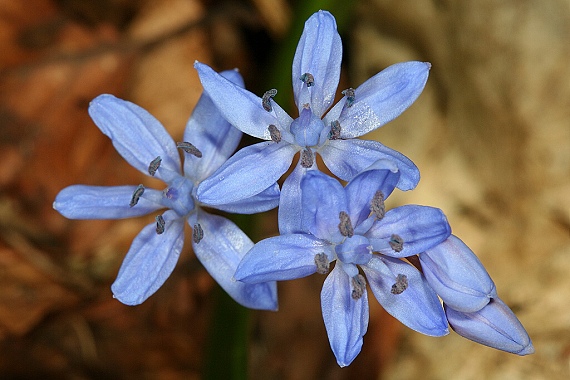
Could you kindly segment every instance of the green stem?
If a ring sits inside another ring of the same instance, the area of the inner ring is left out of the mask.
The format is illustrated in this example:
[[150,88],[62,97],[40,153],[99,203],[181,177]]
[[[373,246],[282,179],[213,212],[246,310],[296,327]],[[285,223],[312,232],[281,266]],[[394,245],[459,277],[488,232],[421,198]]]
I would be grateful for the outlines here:
[[203,379],[211,379],[213,380],[224,379],[232,380],[247,379],[247,358],[248,340],[249,310],[238,304],[224,291],[218,286],[214,294],[216,301],[210,328],[209,341],[203,376]]

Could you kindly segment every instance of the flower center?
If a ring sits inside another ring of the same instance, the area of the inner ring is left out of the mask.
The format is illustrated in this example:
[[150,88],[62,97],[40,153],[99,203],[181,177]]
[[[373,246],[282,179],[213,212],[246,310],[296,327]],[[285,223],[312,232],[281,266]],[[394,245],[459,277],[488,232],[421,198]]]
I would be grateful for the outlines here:
[[313,114],[309,106],[302,109],[300,116],[291,123],[290,127],[290,131],[293,135],[297,144],[301,147],[305,147],[316,146],[319,142],[320,135],[324,127],[324,124],[320,118]]
[[372,257],[372,246],[367,238],[361,235],[355,235],[350,238],[346,238],[343,242],[335,247],[335,252],[338,259],[344,263],[349,264],[363,265],[368,263]]
[[173,210],[181,217],[185,216],[195,209],[195,205],[192,196],[193,185],[192,181],[183,176],[179,176],[170,182],[168,187],[163,190],[161,202],[164,206]]

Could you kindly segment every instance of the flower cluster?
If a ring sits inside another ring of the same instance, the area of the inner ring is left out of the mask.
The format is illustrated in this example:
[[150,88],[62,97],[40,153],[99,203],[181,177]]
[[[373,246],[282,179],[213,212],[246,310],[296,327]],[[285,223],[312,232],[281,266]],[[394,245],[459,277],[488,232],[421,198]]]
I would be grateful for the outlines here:
[[[273,99],[277,91],[271,88],[260,97],[244,89],[240,75],[234,71],[217,73],[202,62],[194,64],[205,90],[186,127],[184,141],[175,144],[158,121],[140,107],[106,94],[91,102],[89,113],[99,128],[109,137],[120,154],[135,168],[168,184],[163,191],[148,189],[143,185],[114,187],[71,186],[59,193],[53,207],[66,217],[78,219],[135,217],[167,208],[136,237],[111,288],[115,297],[129,305],[142,303],[161,286],[173,270],[182,248],[185,219],[191,225],[193,250],[206,269],[235,300],[248,308],[277,309],[276,281],[299,278],[315,273],[326,275],[321,294],[322,313],[331,348],[340,366],[349,365],[360,352],[369,321],[368,288],[385,310],[411,329],[433,337],[449,334],[448,326],[467,339],[522,356],[534,352],[528,333],[498,295],[492,280],[473,252],[453,234],[443,211],[428,206],[408,205],[387,210],[385,202],[394,189],[412,190],[420,179],[418,168],[405,156],[375,141],[356,139],[397,117],[417,99],[426,84],[431,64],[422,62],[405,62],[388,67],[359,86],[342,91],[343,97],[333,106],[340,75],[342,46],[333,15],[321,10],[308,19],[294,57],[292,79],[298,117],[292,119]],[[254,244],[232,221],[203,211],[203,206],[236,213],[258,213],[278,206],[279,235]],[[242,132],[265,141],[235,151]],[[298,155],[297,164],[280,189],[277,183]],[[336,178],[322,172],[317,163],[317,153]],[[184,152],[185,162],[181,171],[178,148]]]

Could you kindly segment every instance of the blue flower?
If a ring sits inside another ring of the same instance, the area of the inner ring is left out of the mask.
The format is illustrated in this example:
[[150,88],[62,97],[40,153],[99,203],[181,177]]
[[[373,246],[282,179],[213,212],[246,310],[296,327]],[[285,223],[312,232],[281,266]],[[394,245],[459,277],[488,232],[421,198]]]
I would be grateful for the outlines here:
[[479,343],[495,348],[520,355],[526,355],[534,353],[534,348],[528,334],[520,322],[508,307],[498,296],[494,283],[481,263],[472,251],[458,238],[451,235],[446,241],[420,254],[419,259],[425,276],[429,284],[443,301],[446,314],[449,324],[459,335]]
[[260,241],[246,254],[236,271],[235,278],[246,283],[253,283],[300,278],[315,273],[328,273],[330,263],[337,262],[324,282],[321,297],[322,312],[331,347],[340,366],[349,365],[360,352],[369,317],[366,279],[374,295],[386,311],[414,330],[432,336],[443,336],[449,332],[443,309],[436,295],[420,271],[402,259],[425,251],[439,244],[450,236],[450,226],[441,210],[425,206],[409,205],[385,211],[384,199],[389,196],[400,179],[400,173],[392,162],[378,162],[351,180],[345,188],[336,180],[316,170],[308,171],[301,182],[302,227],[308,233],[290,233]]
[[[397,187],[403,190],[413,189],[419,181],[419,172],[413,162],[403,155],[377,142],[355,139],[394,119],[410,106],[421,93],[428,78],[430,64],[422,62],[406,62],[393,65],[374,76],[355,89],[343,90],[344,97],[329,110],[334,100],[340,76],[342,45],[334,17],[326,11],[320,11],[308,18],[296,51],[292,68],[293,91],[300,117],[293,119],[271,98],[277,93],[274,89],[267,91],[261,98],[223,78],[205,64],[196,62],[195,67],[205,90],[227,120],[243,132],[266,141],[243,148],[198,187],[198,199],[211,204],[219,204],[235,201],[254,194],[267,187],[281,177],[291,165],[294,155],[299,152],[300,158],[296,168],[283,184],[279,210],[280,233],[294,232],[300,229],[300,207],[299,188],[301,180],[308,169],[316,167],[315,154],[319,154],[328,168],[339,178],[347,182],[376,161],[395,162],[401,174]],[[227,183],[223,188],[216,185],[221,178]]]
[[[102,95],[94,99],[89,106],[89,114],[102,132],[110,138],[117,151],[134,167],[145,174],[161,179],[168,186],[162,191],[139,186],[102,187],[78,185],[67,187],[58,194],[53,207],[66,217],[74,219],[117,219],[145,215],[161,209],[168,209],[156,217],[156,222],[146,226],[134,240],[111,288],[115,298],[128,305],[140,304],[159,289],[173,271],[183,246],[185,220],[193,229],[192,244],[195,254],[211,275],[238,303],[250,308],[275,310],[277,306],[276,284],[272,282],[250,285],[234,281],[232,277],[242,257],[254,244],[231,220],[204,211],[201,207],[211,205],[196,200],[196,187],[221,166],[235,150],[242,134],[224,120],[208,96],[203,94],[185,128],[184,141],[176,144],[157,120],[141,107],[110,95]],[[242,213],[258,213],[278,206],[279,188],[275,183],[246,199],[212,206],[220,210]],[[238,86],[243,85],[242,77],[235,71],[228,71],[221,74]],[[182,172],[180,163],[179,148],[186,153]]]

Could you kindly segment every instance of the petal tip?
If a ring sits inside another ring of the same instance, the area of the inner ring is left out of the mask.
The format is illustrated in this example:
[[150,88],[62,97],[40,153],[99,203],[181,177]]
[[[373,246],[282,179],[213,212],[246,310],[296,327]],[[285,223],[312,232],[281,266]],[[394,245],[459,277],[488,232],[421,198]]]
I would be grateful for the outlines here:
[[524,356],[529,355],[535,353],[535,350],[533,345],[532,342],[528,342],[530,343],[526,346],[520,351],[516,353],[516,354],[520,356]]

